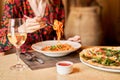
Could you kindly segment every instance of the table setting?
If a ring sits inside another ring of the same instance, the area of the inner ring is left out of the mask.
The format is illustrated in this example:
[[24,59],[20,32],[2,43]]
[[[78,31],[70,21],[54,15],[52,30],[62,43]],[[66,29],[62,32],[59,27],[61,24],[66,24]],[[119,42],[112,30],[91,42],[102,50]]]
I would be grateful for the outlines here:
[[[55,20],[55,22],[53,26],[53,29],[56,30],[57,38],[57,40],[51,40],[43,41],[32,44],[31,48],[33,49],[22,54],[19,50],[21,45],[25,43],[27,33],[24,30],[20,29],[19,31],[19,26],[21,26],[23,24],[20,19],[16,20],[15,19],[11,19],[10,22],[11,23],[9,28],[8,29],[8,35],[7,35],[9,40],[16,48],[16,56],[15,54],[11,54],[0,57],[0,64],[3,66],[0,66],[0,79],[3,80],[8,80],[10,77],[12,80],[16,79],[20,79],[19,77],[23,76],[23,80],[34,80],[32,79],[39,80],[41,77],[42,79],[43,80],[48,80],[48,78],[52,79],[53,80],[61,80],[62,76],[63,78],[62,80],[66,79],[67,80],[73,80],[76,76],[76,80],[78,80],[81,78],[85,80],[87,80],[87,77],[85,76],[89,76],[90,78],[90,80],[95,80],[96,78],[100,78],[97,80],[100,80],[104,78],[104,80],[108,80],[109,77],[112,80],[118,80],[120,69],[120,55],[119,47],[114,47],[108,46],[110,47],[100,46],[82,46],[80,42],[80,36],[77,35],[68,39],[69,40],[61,40],[62,28],[63,24],[58,22],[60,21]],[[19,75],[21,76],[13,76],[19,73],[23,73]],[[104,66],[104,67],[94,65],[97,64]],[[112,69],[110,69],[110,67],[115,67]],[[97,73],[100,75],[95,75],[95,73]],[[101,51],[101,49],[103,50],[107,50],[105,51]],[[101,75],[100,77],[98,76]],[[17,57],[17,61],[16,59]],[[47,78],[46,76],[47,74]]]
[[[28,65],[29,65],[32,70],[42,68],[50,67],[55,66],[55,65],[58,61],[62,61],[66,60],[67,61],[71,61],[75,63],[78,63],[79,61],[79,56],[78,52],[80,51],[81,44],[76,42],[67,41],[63,40],[59,41],[62,42],[64,45],[64,43],[68,43],[75,47],[75,48],[74,50],[62,51],[53,51],[55,52],[51,51],[42,51],[42,48],[49,45],[50,47],[50,45],[54,45],[58,42],[56,41],[49,41],[39,42],[35,44],[32,45],[33,51],[24,53],[21,53],[20,58]],[[32,61],[25,59],[30,55],[32,56],[33,55],[37,57],[37,58],[42,60],[44,63],[42,63],[39,61]],[[24,55],[27,54],[28,54],[28,56]]]
[[[20,58],[21,60],[20,60],[22,64],[26,65],[28,67],[25,70],[21,71],[17,71],[17,72],[13,70],[9,70],[11,69],[9,68],[11,65],[16,63],[17,62],[16,60],[16,56],[15,54],[11,54],[0,57],[1,60],[0,61],[1,66],[0,67],[0,74],[1,72],[0,77],[1,77],[0,80],[7,80],[9,79],[16,80],[17,77],[17,80],[21,79],[26,80],[35,80],[33,79],[40,80],[38,79],[47,80],[51,79],[54,80],[74,80],[72,79],[79,80],[81,79],[88,80],[87,76],[88,78],[89,76],[89,80],[96,80],[96,77],[99,80],[104,80],[102,79],[106,80],[110,79],[111,80],[119,80],[119,73],[117,72],[113,72],[105,71],[93,68],[90,67],[86,65],[80,61],[79,53],[80,53],[84,50],[91,48],[98,47],[102,47],[100,46],[85,46],[87,47],[82,46],[81,48],[76,51],[65,56],[59,57],[60,58],[56,57],[60,60],[55,59],[57,58],[55,57],[50,57],[43,54],[35,51],[31,51],[30,50],[30,54],[31,52],[35,54],[35,56],[40,57],[44,62],[44,63],[40,63],[36,61],[34,62],[28,61],[26,61],[30,63],[25,63],[25,61],[23,61],[27,59],[23,59],[22,58],[23,56],[23,58],[26,56],[22,54],[21,53]],[[57,68],[56,64],[57,64],[62,61],[66,61],[66,60],[73,63],[72,65],[72,69],[73,69],[71,73],[65,74],[60,74],[58,71],[57,73]],[[41,67],[30,67],[32,63],[33,66],[33,64],[38,66],[38,64],[42,66],[43,64],[44,66],[44,67],[40,68]],[[16,72],[18,75],[18,72],[20,76],[16,76]],[[50,63],[51,61],[51,65],[47,63]],[[45,67],[45,63],[46,65],[46,67]],[[47,57],[45,58],[42,57]],[[66,59],[63,58],[68,58]],[[47,78],[46,76],[47,74]],[[41,56],[38,56],[39,55]],[[48,60],[45,60],[46,59]]]
[[[42,41],[31,45],[32,50],[24,53],[11,54],[0,57],[0,64],[3,66],[0,66],[0,79],[3,80],[8,80],[9,78],[13,80],[19,79],[21,80],[21,76],[23,80],[40,80],[38,79],[46,80],[50,80],[48,79],[55,80],[73,80],[73,79],[77,80],[81,79],[88,80],[87,75],[89,78],[89,80],[96,80],[94,79],[98,78],[98,80],[108,80],[108,79],[113,80],[118,80],[119,78],[119,74],[120,70],[119,66],[120,66],[119,60],[120,54],[119,56],[120,51],[118,50],[120,49],[119,47],[105,46],[82,46],[80,42],[80,37],[78,36],[77,35],[67,40],[60,40],[61,37],[60,32],[57,32],[57,40],[52,40]],[[24,43],[25,39],[23,38],[24,39],[22,43],[21,44],[19,40],[18,41],[12,37],[14,39],[9,41],[16,47],[19,47]],[[14,29],[15,28],[11,27],[10,32],[8,36],[11,39],[10,35],[14,35],[15,34]],[[106,64],[103,66],[107,66],[107,68],[105,67],[98,66],[94,65],[94,64],[98,64],[101,65]],[[115,69],[110,69],[111,66],[117,68],[117,70]],[[93,61],[92,64],[88,63],[90,60]],[[101,49],[106,50],[107,48],[107,51],[106,52],[102,51],[101,50]],[[100,59],[96,59],[96,55],[98,57],[99,55]],[[20,73],[20,76],[14,76],[19,73]],[[13,40],[17,41],[17,43],[16,44]],[[17,56],[17,61],[16,58],[16,54]],[[114,65],[114,63],[116,64],[118,65]],[[53,27],[56,28],[56,26]],[[13,25],[15,24],[10,24]],[[114,53],[114,57],[113,55]],[[105,62],[104,60],[105,58]],[[103,74],[104,72],[104,76]],[[46,76],[47,74],[47,78]]]
[[[84,8],[85,7],[77,8],[79,7],[74,8],[74,7],[70,9],[76,10],[72,12],[77,14],[73,14],[75,17],[72,16],[74,19],[68,17],[68,23],[66,26],[64,19],[64,11],[63,13],[61,9],[65,7],[59,5],[55,6],[51,4],[47,6],[45,0],[39,0],[40,4],[36,6],[36,12],[35,10],[35,6],[33,2],[37,1],[36,0],[30,1],[27,3],[26,0],[24,1],[26,2],[22,1],[16,3],[22,4],[20,8],[18,4],[7,3],[8,11],[7,10],[7,9],[4,11],[8,12],[10,8],[10,13],[15,17],[13,18],[8,15],[9,18],[8,18],[4,16],[5,19],[9,20],[8,22],[4,21],[2,22],[5,23],[9,23],[6,25],[4,25],[7,29],[6,33],[4,37],[7,40],[8,44],[3,43],[3,47],[6,46],[6,47],[7,48],[0,50],[5,52],[0,52],[0,80],[97,80],[120,80],[120,47],[118,46],[85,46],[82,44],[88,45],[90,45],[86,43],[91,43],[95,45],[99,45],[98,42],[101,41],[101,35],[102,33],[100,28],[99,27],[100,25],[98,19],[98,15],[100,11],[98,6],[91,5]],[[10,54],[5,54],[8,48],[12,49],[15,48],[16,52],[11,52],[11,49],[9,53]],[[30,15],[33,13],[31,12],[32,8],[35,15]],[[81,16],[81,12],[86,14]],[[30,9],[30,13],[26,11]],[[12,11],[11,12],[13,6],[14,10]],[[28,3],[31,3],[29,7]],[[79,20],[81,20],[81,23],[79,23]],[[86,22],[87,20],[87,24],[83,24]],[[15,18],[18,16],[20,18]],[[78,19],[78,15],[79,17],[81,19]],[[75,20],[73,21],[71,23],[71,20]],[[86,28],[89,26],[88,30]],[[0,48],[2,48],[1,45]],[[79,14],[80,11],[80,16]],[[87,31],[90,30],[92,31]]]
[[78,50],[78,48],[79,50],[81,46],[80,41],[80,36],[76,35],[73,37],[71,37],[67,40],[61,40],[61,38],[63,34],[63,23],[57,20],[54,20],[53,28],[56,32],[57,38],[57,40],[51,40],[43,41],[33,44],[32,44],[31,48],[35,51],[31,52],[22,53],[21,52],[20,57],[28,66],[29,68],[30,66],[30,69],[34,70],[36,69],[50,67],[55,66],[55,64],[59,61],[63,61],[67,60],[65,61],[79,62],[79,56],[77,57],[76,55],[78,54],[69,55],[69,54],[74,52]]

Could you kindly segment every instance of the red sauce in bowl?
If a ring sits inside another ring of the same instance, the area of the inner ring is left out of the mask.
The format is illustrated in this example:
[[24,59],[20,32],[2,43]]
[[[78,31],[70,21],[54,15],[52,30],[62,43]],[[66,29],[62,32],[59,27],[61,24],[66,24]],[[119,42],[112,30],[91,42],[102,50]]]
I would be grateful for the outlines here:
[[68,63],[58,63],[58,65],[63,66],[70,66],[72,64]]

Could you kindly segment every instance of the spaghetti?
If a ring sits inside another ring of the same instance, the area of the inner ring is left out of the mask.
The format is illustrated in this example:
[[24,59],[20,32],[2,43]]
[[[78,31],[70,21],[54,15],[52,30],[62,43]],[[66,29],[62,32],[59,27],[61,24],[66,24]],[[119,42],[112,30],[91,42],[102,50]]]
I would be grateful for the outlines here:
[[67,44],[60,44],[49,46],[47,46],[41,49],[44,51],[60,51],[73,50],[74,48],[70,45],[66,43]]
[[43,48],[42,47],[42,51],[62,51],[73,50],[75,48],[70,45],[66,43],[64,44],[62,44],[59,42],[62,34],[63,34],[63,23],[57,20],[54,20],[53,30],[54,29],[56,31],[58,43],[55,45],[47,46]]
[[63,34],[63,23],[57,20],[54,20],[54,22],[53,29],[56,31],[57,37],[58,42],[61,38],[61,34]]

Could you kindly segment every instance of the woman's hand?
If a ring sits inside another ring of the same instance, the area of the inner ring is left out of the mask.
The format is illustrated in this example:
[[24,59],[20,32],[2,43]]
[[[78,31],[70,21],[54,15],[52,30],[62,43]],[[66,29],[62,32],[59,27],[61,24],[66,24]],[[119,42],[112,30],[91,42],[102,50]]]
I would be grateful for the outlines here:
[[76,35],[73,37],[68,38],[68,40],[81,43],[81,39],[80,36]]
[[28,18],[27,16],[26,22],[18,29],[21,30],[25,29],[27,33],[32,33],[36,31],[45,27],[45,21],[44,23],[41,19],[41,17]]
[[29,18],[27,19],[25,25],[26,23],[25,27],[26,25],[26,29],[27,33],[32,33],[40,29],[40,25],[39,22],[37,22],[36,18]]
[[26,23],[26,29],[27,33],[32,33],[36,31],[45,27],[45,21],[44,23],[41,19],[41,17],[36,17],[32,18],[27,18]]

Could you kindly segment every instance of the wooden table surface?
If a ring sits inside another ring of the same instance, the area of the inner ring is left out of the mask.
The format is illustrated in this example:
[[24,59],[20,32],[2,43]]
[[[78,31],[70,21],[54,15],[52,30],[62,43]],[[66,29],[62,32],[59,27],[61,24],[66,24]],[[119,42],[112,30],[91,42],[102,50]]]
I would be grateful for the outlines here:
[[[67,75],[59,75],[56,71],[56,67],[54,67],[47,68],[36,70],[32,70],[28,68],[24,69],[26,70],[20,71],[12,71],[8,68],[17,62],[16,59],[16,55],[14,54],[10,54],[8,55],[7,55],[0,57],[0,80],[120,80],[120,73],[107,72],[91,68],[87,66],[80,62],[81,63],[74,63],[73,68],[73,72],[71,74]],[[87,47],[85,47],[80,48],[83,49]],[[24,64],[22,61],[21,62]]]

